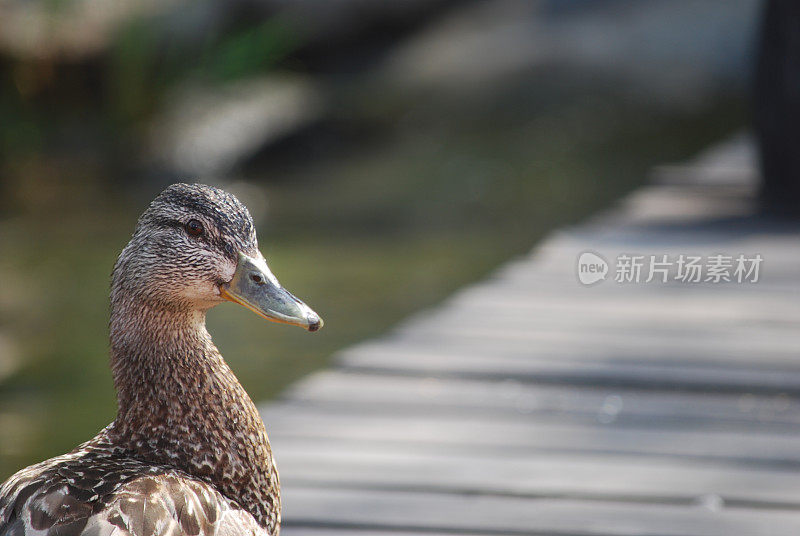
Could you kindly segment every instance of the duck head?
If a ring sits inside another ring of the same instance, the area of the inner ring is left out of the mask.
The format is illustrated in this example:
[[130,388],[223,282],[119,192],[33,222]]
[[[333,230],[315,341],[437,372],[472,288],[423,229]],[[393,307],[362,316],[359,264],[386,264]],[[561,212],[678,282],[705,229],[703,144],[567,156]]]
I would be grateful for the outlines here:
[[224,301],[230,301],[244,306],[268,320],[299,326],[315,332],[324,325],[319,315],[281,286],[259,250],[253,221],[246,207],[232,195],[214,187],[197,184],[173,184],[164,190],[140,217],[131,240],[121,254],[115,267],[113,289],[115,295],[130,295],[167,310],[179,309],[204,311]]

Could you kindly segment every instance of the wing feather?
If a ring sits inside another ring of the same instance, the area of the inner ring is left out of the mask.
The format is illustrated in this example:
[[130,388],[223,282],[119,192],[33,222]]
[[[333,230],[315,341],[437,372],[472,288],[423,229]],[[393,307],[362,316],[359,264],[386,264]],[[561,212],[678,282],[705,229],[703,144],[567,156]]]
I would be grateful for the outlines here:
[[[0,536],[267,536],[266,530],[259,526],[251,514],[223,496],[207,483],[177,471],[167,469],[125,479],[115,474],[86,475],[83,471],[73,472],[59,470],[59,458],[20,471],[0,488]],[[104,496],[98,493],[98,487],[108,491]],[[89,475],[91,482],[84,481]]]
[[105,520],[133,536],[221,536],[229,534],[260,536],[266,536],[266,531],[258,525],[252,515],[208,486],[205,482],[177,473],[141,477],[123,486],[104,510],[93,516],[90,522]]

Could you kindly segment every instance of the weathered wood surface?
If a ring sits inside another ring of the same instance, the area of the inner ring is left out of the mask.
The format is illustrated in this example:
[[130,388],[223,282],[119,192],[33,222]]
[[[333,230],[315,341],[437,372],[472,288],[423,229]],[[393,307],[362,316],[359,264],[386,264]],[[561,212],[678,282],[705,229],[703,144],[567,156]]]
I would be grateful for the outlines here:
[[[460,292],[437,308],[409,319],[386,336],[339,352],[333,368],[307,377],[262,411],[281,470],[286,536],[578,535],[797,535],[800,528],[800,225],[763,220],[752,215],[754,171],[749,143],[740,137],[688,163],[656,169],[653,184],[634,193],[615,209],[582,226],[558,232],[527,257],[510,263],[480,283]],[[650,255],[762,254],[759,283],[617,283],[610,279],[588,288],[575,277],[577,256],[590,249],[613,261],[620,252]]]

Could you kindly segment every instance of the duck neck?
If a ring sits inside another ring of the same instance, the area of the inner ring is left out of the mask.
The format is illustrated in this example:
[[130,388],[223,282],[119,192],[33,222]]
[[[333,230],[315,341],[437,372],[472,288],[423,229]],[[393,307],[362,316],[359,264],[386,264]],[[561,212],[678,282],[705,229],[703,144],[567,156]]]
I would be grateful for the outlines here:
[[110,440],[147,462],[172,466],[214,485],[219,491],[245,508],[272,534],[279,523],[280,505],[278,477],[263,423],[253,403],[214,345],[205,327],[205,311],[164,307],[118,294],[112,300],[110,328],[112,373],[118,397],[118,416],[109,430]]

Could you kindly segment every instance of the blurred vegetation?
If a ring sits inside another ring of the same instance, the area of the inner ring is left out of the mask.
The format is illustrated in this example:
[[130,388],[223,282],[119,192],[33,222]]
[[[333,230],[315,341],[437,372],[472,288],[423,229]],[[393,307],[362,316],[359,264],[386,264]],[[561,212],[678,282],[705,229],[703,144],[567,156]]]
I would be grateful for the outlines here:
[[[272,398],[294,380],[326,364],[335,350],[381,333],[411,312],[433,305],[464,284],[479,279],[508,258],[525,253],[549,231],[603,209],[644,180],[651,164],[682,159],[745,123],[741,99],[724,95],[688,109],[659,108],[620,93],[613,80],[543,69],[506,84],[502,95],[392,95],[363,78],[326,80],[330,113],[312,135],[300,136],[276,159],[267,151],[238,170],[236,180],[255,186],[268,200],[267,216],[259,228],[260,245],[280,281],[324,316],[326,328],[317,334],[267,323],[243,309],[228,304],[209,312],[209,331],[255,401]],[[297,51],[303,49],[303,33],[291,20],[271,16],[251,24],[233,21],[201,39],[177,35],[168,41],[152,19],[130,20],[116,33],[108,54],[79,65],[5,59],[0,66],[0,149],[3,154],[0,211],[0,275],[5,283],[0,298],[0,336],[11,339],[19,368],[0,382],[0,480],[24,465],[67,451],[113,420],[116,401],[107,364],[107,299],[110,270],[146,203],[164,186],[157,180],[141,180],[138,159],[143,132],[160,111],[166,95],[180,84],[222,84],[259,74],[297,69]]]
[[252,24],[238,24],[224,32],[201,39],[188,35],[169,36],[162,24],[148,18],[136,19],[125,24],[114,41],[109,59],[108,79],[110,115],[122,121],[131,121],[154,112],[158,108],[159,101],[170,87],[192,81],[207,84],[222,84],[268,71],[302,44],[302,27],[281,16],[274,16]]

